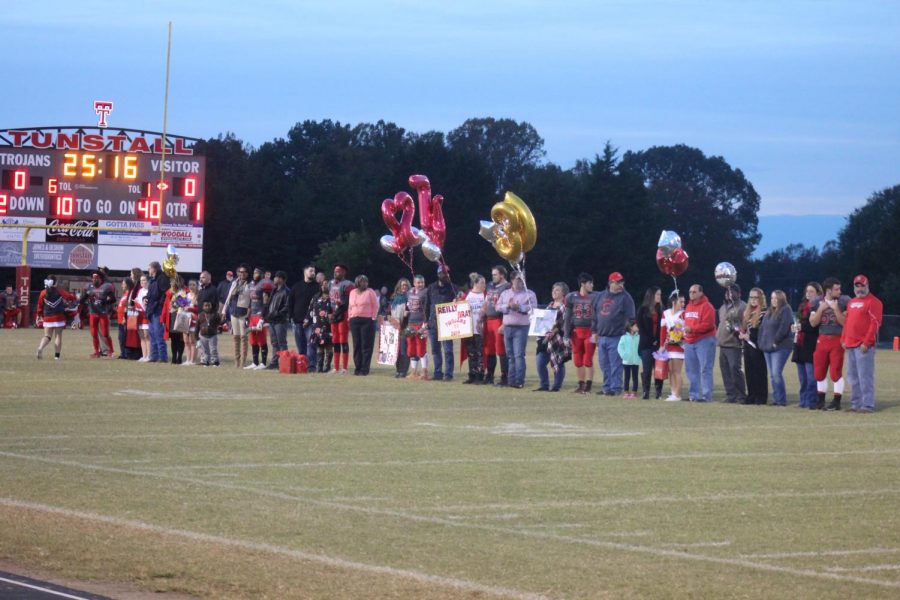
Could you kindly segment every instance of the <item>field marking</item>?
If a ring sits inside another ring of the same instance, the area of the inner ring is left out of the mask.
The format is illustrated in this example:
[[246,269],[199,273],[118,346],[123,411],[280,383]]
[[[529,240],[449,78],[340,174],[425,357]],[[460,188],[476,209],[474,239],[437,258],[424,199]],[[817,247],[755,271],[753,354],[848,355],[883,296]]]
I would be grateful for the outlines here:
[[0,505],[134,529],[206,543],[234,547],[280,555],[333,567],[403,578],[426,584],[438,585],[470,592],[483,593],[520,600],[550,600],[547,596],[499,586],[488,585],[468,580],[434,575],[416,570],[404,569],[366,563],[265,543],[239,539],[152,524],[142,521],[116,517],[7,498],[0,498]]
[[6,436],[3,440],[18,441],[64,440],[71,439],[158,439],[187,438],[196,438],[215,439],[224,438],[291,437],[348,435],[357,436],[361,435],[414,434],[428,433],[421,429],[361,429],[359,430],[305,431],[245,433],[216,432],[196,433],[189,432],[177,433],[125,434],[88,434],[82,435],[60,434],[53,434],[41,436]]
[[[495,503],[437,506],[416,506],[415,510],[437,512],[456,512],[490,510],[523,510],[549,508],[597,508],[646,504],[686,502],[715,502],[729,500],[748,500],[774,498],[792,499],[811,498],[831,498],[858,497],[900,494],[900,487],[874,490],[850,490],[807,492],[722,493],[699,495],[675,496],[649,496],[637,498],[616,498],[594,501],[554,501],[523,503]],[[756,557],[767,557],[769,556],[746,555]]]
[[887,564],[885,565],[873,565],[853,567],[828,567],[826,570],[830,572],[868,572],[877,571],[896,570],[900,570],[900,564]]
[[[556,457],[509,458],[411,460],[361,461],[321,461],[299,462],[246,463],[195,465],[171,465],[156,467],[152,469],[161,471],[235,469],[278,468],[360,467],[378,466],[399,467],[466,464],[514,464],[584,462],[609,462],[626,461],[630,462],[693,459],[740,458],[750,457],[757,458],[788,456],[797,456],[797,452],[771,452],[743,453],[724,452],[720,453],[697,453],[633,456]],[[900,454],[900,448],[892,449],[834,451],[806,452],[802,456],[832,456]]]
[[814,557],[843,556],[874,554],[889,554],[900,553],[900,548],[871,548],[867,549],[841,550],[809,551],[804,551],[773,553],[740,554],[741,558],[756,558],[769,559],[792,558]]
[[703,555],[677,550],[607,541],[595,540],[523,529],[473,523],[442,518],[424,516],[397,510],[377,509],[321,500],[225,483],[192,478],[78,463],[73,461],[23,455],[0,451],[0,456],[63,466],[69,466],[91,471],[123,474],[138,478],[151,478],[188,483],[199,486],[251,493],[259,496],[304,503],[325,508],[393,518],[420,523],[483,531],[540,540],[571,543],[620,552],[628,552],[658,557],[676,558],[688,561],[718,564],[803,577],[872,585],[900,590],[900,582],[890,581],[776,565],[744,559]]
[[72,600],[91,600],[83,596],[76,596],[45,587],[39,586],[16,580],[0,577],[0,582],[4,582],[21,587],[38,591]]
[[417,425],[439,430],[448,430],[456,432],[482,432],[500,436],[540,438],[547,438],[622,437],[642,436],[645,432],[625,431],[612,431],[608,429],[593,429],[582,426],[557,423],[501,423],[493,425],[447,425],[431,422],[420,422],[415,424]]

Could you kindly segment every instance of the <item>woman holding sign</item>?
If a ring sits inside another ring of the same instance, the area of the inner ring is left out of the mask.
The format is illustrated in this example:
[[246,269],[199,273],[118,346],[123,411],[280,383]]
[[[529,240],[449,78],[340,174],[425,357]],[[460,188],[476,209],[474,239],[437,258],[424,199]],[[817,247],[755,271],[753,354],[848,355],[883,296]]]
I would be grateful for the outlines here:
[[530,322],[529,314],[537,305],[537,300],[534,292],[527,289],[521,274],[516,274],[512,282],[512,287],[504,291],[500,296],[497,303],[497,309],[502,315],[502,327],[509,363],[508,383],[510,387],[520,389],[524,386],[525,372],[525,350]]
[[[565,377],[566,348],[564,338],[565,299],[569,292],[569,286],[563,282],[558,282],[553,285],[551,294],[552,300],[545,308],[556,312],[556,319],[554,324],[546,334],[537,340],[536,363],[540,382],[539,387],[533,390],[537,392],[559,392]],[[548,365],[554,369],[553,386],[550,386],[548,370]]]

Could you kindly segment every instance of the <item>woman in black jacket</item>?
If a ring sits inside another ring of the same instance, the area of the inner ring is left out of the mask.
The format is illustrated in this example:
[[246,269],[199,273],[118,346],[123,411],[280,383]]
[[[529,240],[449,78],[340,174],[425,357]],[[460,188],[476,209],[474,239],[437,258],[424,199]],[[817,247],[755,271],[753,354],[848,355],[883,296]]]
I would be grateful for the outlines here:
[[[646,290],[642,304],[638,310],[636,318],[639,332],[639,344],[638,348],[642,363],[641,379],[643,392],[642,399],[649,399],[650,389],[650,381],[653,376],[654,366],[653,353],[657,350],[660,333],[660,323],[662,318],[661,297],[661,291],[659,287],[652,286]],[[655,391],[655,398],[659,399],[662,392],[663,380],[654,379]]]
[[743,349],[744,367],[747,386],[747,396],[744,404],[754,404],[763,405],[767,404],[768,394],[768,372],[764,355],[758,344],[759,325],[767,307],[764,291],[759,288],[752,288],[749,293],[748,302],[743,317],[741,331],[739,336],[743,341]]
[[800,304],[795,315],[794,336],[794,342],[792,360],[797,366],[798,378],[800,383],[799,408],[816,409],[818,404],[817,388],[813,365],[813,356],[818,338],[818,328],[810,325],[811,304],[814,299],[823,295],[822,286],[817,282],[809,282],[805,289],[805,298]]

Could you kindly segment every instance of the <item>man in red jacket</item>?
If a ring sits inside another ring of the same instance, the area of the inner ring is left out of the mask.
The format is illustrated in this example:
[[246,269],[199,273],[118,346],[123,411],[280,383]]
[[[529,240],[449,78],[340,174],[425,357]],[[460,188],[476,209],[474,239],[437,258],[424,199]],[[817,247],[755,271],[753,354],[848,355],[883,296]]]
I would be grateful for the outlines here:
[[848,364],[847,377],[851,387],[851,405],[850,412],[865,413],[873,413],[875,408],[875,352],[878,330],[882,323],[883,303],[869,291],[869,281],[866,276],[860,274],[853,279],[855,298],[848,303],[841,338],[841,342],[846,351],[846,360]]
[[685,371],[689,380],[689,397],[690,401],[707,402],[712,401],[713,373],[715,361],[716,337],[715,309],[703,292],[703,287],[696,283],[689,289],[689,301],[684,310],[684,359]]

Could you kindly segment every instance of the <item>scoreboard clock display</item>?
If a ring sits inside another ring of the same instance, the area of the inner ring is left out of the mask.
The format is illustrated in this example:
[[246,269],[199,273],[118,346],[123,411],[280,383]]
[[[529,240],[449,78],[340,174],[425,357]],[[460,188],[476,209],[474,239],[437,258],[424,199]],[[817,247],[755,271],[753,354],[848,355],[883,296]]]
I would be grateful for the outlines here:
[[[0,222],[10,225],[83,225],[101,227],[98,232],[60,229],[30,230],[28,264],[55,268],[106,265],[114,269],[128,269],[165,256],[159,249],[171,243],[179,248],[181,267],[187,272],[201,270],[205,192],[205,158],[194,154],[184,143],[185,138],[174,138],[178,143],[162,158],[160,139],[148,140],[142,135],[127,136],[130,143],[111,143],[109,139],[124,139],[124,135],[45,133],[0,130],[0,139],[19,143],[0,147]],[[17,260],[10,244],[21,240],[24,229],[0,228],[0,265],[21,261],[21,247]],[[80,245],[75,261],[69,260],[72,250],[67,244]],[[139,231],[159,227],[157,232]],[[91,261],[83,260],[90,253]]]

